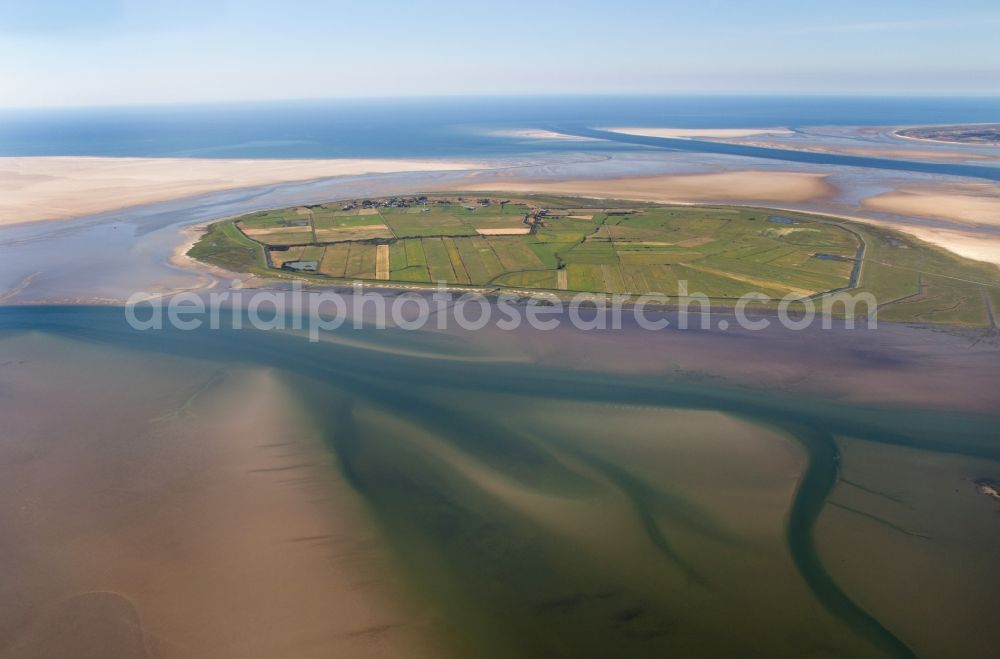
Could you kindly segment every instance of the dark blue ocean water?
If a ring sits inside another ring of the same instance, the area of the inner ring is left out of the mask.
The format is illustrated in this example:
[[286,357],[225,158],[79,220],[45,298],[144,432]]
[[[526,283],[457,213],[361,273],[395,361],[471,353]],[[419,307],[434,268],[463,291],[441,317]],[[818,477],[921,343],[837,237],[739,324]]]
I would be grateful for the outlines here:
[[[351,100],[15,111],[0,111],[0,155],[65,155],[236,158],[427,157],[498,157],[530,153],[581,150],[580,142],[527,139],[491,134],[500,131],[548,127],[589,128],[619,125],[687,127],[741,127],[922,124],[1000,121],[1000,98],[693,97],[529,97]],[[587,151],[641,149],[643,145],[587,143]]]

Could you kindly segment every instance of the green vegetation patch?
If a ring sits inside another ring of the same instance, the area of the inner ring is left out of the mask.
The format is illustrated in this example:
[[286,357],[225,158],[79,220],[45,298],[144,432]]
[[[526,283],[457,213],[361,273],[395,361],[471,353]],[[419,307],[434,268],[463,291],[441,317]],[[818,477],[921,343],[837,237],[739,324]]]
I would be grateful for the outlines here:
[[188,252],[190,257],[236,272],[263,273],[267,271],[264,247],[259,243],[249,239],[238,229],[232,221],[225,221],[210,225],[202,237]]
[[371,243],[351,243],[345,270],[345,276],[349,278],[368,279],[374,279],[376,268],[376,245],[372,244]]
[[343,244],[332,245],[325,248],[323,257],[320,263],[319,271],[323,274],[331,277],[340,278],[345,277],[348,258],[351,248],[350,243],[341,243]]
[[545,269],[545,265],[536,255],[526,240],[518,236],[505,236],[503,237],[490,237],[488,241],[499,261],[506,271],[517,271]]
[[313,209],[312,219],[316,229],[339,229],[383,225],[384,221],[379,214],[358,215],[357,211],[343,212],[327,208]]
[[441,238],[426,238],[421,240],[426,260],[431,282],[436,282],[441,281],[452,282],[456,282],[456,276],[448,250]]
[[407,266],[426,266],[427,263],[421,240],[405,240],[404,243],[407,262]]
[[501,277],[497,282],[506,286],[526,288],[548,289],[553,290],[558,289],[557,276],[557,271],[542,271],[538,272],[529,272],[511,273]]
[[432,208],[426,212],[416,213],[384,212],[382,216],[394,235],[399,238],[418,237],[476,235],[475,229],[454,213],[444,211],[436,208]]
[[454,243],[458,250],[469,279],[469,283],[480,285],[487,283],[506,271],[503,267],[488,241],[482,237],[454,238]]
[[460,284],[470,284],[470,279],[462,259],[460,251],[453,238],[443,238],[442,242],[448,253],[449,258],[455,276],[454,281]]
[[390,244],[390,270],[401,270],[406,268],[408,264],[405,246],[403,241],[398,241]]

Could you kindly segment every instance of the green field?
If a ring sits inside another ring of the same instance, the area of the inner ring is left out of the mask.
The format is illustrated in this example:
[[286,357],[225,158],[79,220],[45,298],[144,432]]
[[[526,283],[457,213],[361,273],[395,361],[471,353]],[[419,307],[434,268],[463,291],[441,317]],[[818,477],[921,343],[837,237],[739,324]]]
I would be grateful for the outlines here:
[[342,203],[260,212],[215,224],[191,252],[192,256],[233,270],[277,273],[289,261],[317,261],[319,273],[295,275],[318,280],[373,280],[376,276],[376,245],[389,245],[389,283],[530,289],[564,292],[678,295],[684,281],[689,294],[701,294],[718,301],[734,301],[752,290],[776,299],[786,296],[815,297],[843,289],[874,294],[880,305],[880,319],[987,326],[1000,309],[1000,272],[993,266],[965,259],[897,232],[848,221],[808,214],[733,207],[681,207],[623,202],[601,209],[588,200],[533,197],[514,201],[466,199],[443,196],[413,200],[376,200],[361,208],[360,202]]
[[316,243],[328,243],[375,239],[380,238],[390,238],[394,236],[379,215],[361,215],[335,211],[326,207],[312,208],[312,225],[314,229]]
[[265,259],[265,247],[245,236],[231,220],[210,225],[203,236],[188,252],[190,257],[236,272],[266,273],[268,269]]
[[262,244],[270,246],[298,245],[314,243],[315,239],[309,210],[303,207],[264,211],[249,214],[236,219],[236,225],[245,235]]

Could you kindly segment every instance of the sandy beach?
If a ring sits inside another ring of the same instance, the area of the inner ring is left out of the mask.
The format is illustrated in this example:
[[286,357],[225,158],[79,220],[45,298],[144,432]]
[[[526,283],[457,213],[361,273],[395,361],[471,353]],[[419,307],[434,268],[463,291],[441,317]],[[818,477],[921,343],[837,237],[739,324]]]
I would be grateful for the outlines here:
[[504,192],[540,192],[598,198],[611,198],[668,203],[673,202],[719,202],[730,200],[776,203],[803,202],[826,198],[833,195],[835,189],[826,182],[827,175],[785,171],[744,170],[707,174],[669,175],[607,179],[582,179],[562,181],[523,181],[480,183],[463,186],[468,190],[489,190],[501,187]]
[[321,160],[273,160],[73,157],[0,157],[0,225],[40,220],[63,219],[126,207],[230,189],[341,176],[412,171],[438,171],[472,169],[483,165],[477,163],[419,160],[355,159]]

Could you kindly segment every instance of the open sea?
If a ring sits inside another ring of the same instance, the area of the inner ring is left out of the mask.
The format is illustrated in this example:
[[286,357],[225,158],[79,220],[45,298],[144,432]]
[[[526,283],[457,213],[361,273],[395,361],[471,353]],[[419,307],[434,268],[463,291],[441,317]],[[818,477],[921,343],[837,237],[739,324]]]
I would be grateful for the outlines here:
[[[701,127],[777,127],[934,124],[1000,121],[1000,98],[937,98],[682,96],[522,97],[294,101],[198,105],[175,105],[66,109],[9,110],[0,112],[0,156],[49,156],[53,155],[230,158],[452,158],[499,157],[581,150],[581,143],[575,140],[526,138],[509,132],[529,129],[578,130],[618,126]],[[586,151],[645,149],[650,145],[587,141]]]

